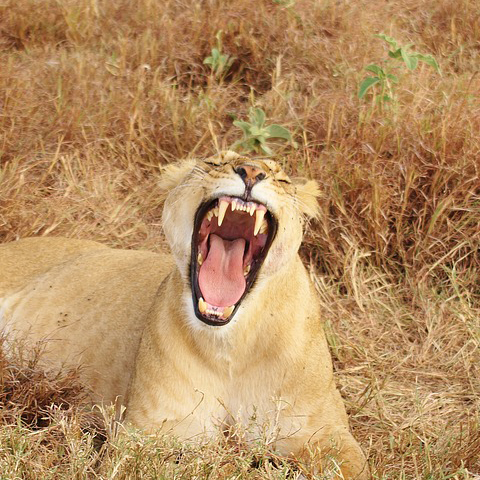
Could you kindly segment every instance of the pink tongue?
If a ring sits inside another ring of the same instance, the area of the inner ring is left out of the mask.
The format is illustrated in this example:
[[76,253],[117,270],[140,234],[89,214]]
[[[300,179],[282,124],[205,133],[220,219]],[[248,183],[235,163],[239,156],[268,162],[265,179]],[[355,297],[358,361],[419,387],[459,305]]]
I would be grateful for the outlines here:
[[224,307],[234,305],[240,298],[244,292],[246,287],[246,283],[243,273],[243,258],[245,246],[245,239],[241,238],[231,241],[225,240],[214,234],[210,234],[210,249],[207,257],[200,269],[199,276],[199,284],[204,300],[214,306]]

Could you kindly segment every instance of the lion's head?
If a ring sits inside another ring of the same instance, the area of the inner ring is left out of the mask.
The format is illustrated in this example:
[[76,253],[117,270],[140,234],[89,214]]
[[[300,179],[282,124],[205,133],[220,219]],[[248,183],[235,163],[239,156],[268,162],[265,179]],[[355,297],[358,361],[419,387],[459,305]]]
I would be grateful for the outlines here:
[[162,178],[162,188],[168,191],[163,212],[163,228],[183,278],[190,284],[194,311],[197,318],[208,325],[219,326],[227,324],[234,316],[242,302],[246,300],[258,281],[269,277],[295,258],[301,243],[305,220],[318,214],[317,196],[319,192],[316,182],[288,177],[277,162],[268,159],[252,158],[226,151],[205,160],[187,161],[165,167]]

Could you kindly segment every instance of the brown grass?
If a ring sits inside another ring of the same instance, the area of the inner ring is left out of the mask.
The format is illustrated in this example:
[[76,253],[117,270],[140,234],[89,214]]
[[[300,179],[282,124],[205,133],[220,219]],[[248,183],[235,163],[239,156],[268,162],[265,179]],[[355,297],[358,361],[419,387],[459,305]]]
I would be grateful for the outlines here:
[[[113,246],[159,250],[165,248],[159,223],[161,208],[157,187],[159,165],[191,155],[206,155],[237,140],[241,133],[231,124],[234,116],[245,118],[251,105],[263,107],[270,122],[280,123],[294,132],[299,149],[277,145],[277,157],[291,173],[316,177],[322,188],[322,217],[309,230],[302,252],[320,291],[339,384],[350,411],[353,430],[368,454],[376,478],[468,479],[480,474],[480,281],[480,102],[480,11],[475,0],[369,1],[346,2],[298,0],[288,9],[270,0],[132,2],[107,0],[5,0],[0,7],[0,242],[33,235],[58,235],[99,240]],[[53,378],[31,366],[18,367],[2,359],[0,406],[0,470],[5,478],[133,478],[174,478],[285,478],[292,467],[265,462],[257,469],[250,467],[256,453],[234,444],[178,445],[171,439],[153,439],[134,432],[123,438],[110,433],[102,447],[94,444],[91,427],[85,427],[76,386],[70,374]],[[372,34],[384,32],[422,52],[434,54],[442,67],[441,76],[425,66],[401,76],[392,108],[379,109],[373,100],[359,101],[355,95],[367,64],[381,62],[387,50]],[[236,58],[225,78],[217,80],[202,62],[216,44],[215,34],[223,29],[223,50]]]

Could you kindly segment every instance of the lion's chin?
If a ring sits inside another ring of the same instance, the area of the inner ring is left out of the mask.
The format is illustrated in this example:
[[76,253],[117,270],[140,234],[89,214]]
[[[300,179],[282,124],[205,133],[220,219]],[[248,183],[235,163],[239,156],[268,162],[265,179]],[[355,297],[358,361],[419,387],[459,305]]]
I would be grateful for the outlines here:
[[253,286],[277,231],[277,221],[270,211],[263,204],[253,201],[245,201],[237,197],[223,196],[202,204],[198,209],[195,217],[191,251],[190,275],[192,288],[192,296],[195,313],[198,319],[209,325],[217,326],[226,325],[232,318],[243,300]]

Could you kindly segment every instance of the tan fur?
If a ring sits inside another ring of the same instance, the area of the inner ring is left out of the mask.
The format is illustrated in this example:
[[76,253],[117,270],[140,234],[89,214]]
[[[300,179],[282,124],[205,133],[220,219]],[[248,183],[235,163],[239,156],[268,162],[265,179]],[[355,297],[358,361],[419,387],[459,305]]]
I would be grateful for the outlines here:
[[[54,238],[27,239],[0,246],[0,323],[10,336],[45,341],[45,360],[54,365],[82,364],[82,380],[92,389],[92,401],[113,402],[118,395],[127,400],[127,421],[150,431],[162,428],[188,439],[204,433],[216,434],[219,425],[255,424],[258,430],[251,429],[252,439],[261,434],[272,440],[272,447],[283,454],[301,456],[310,448],[330,449],[336,446],[345,478],[368,478],[365,458],[349,431],[344,406],[333,380],[332,365],[322,326],[322,318],[316,294],[298,254],[305,219],[316,215],[318,188],[315,182],[288,178],[276,163],[269,160],[252,160],[227,151],[204,161],[182,163],[166,168],[160,187],[167,191],[163,219],[164,230],[174,257],[146,252],[109,249],[93,242]],[[266,178],[254,186],[252,193],[256,200],[265,204],[279,221],[278,231],[255,284],[230,323],[224,326],[210,326],[198,321],[193,311],[189,280],[189,263],[194,214],[201,203],[219,195],[241,196],[245,185],[232,168],[247,161],[269,173]]]

